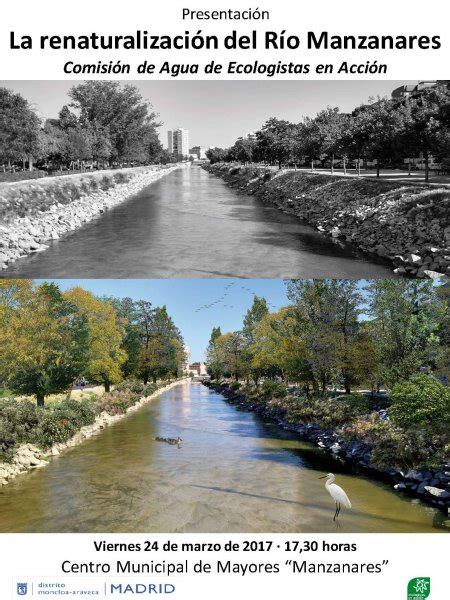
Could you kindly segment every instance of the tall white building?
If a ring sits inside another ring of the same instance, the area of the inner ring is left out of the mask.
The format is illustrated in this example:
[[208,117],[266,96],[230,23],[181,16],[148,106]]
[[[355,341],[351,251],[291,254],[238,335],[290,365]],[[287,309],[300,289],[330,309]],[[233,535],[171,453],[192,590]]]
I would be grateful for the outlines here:
[[189,131],[182,128],[172,130],[168,131],[168,149],[169,153],[173,154],[177,154],[185,156],[189,156]]

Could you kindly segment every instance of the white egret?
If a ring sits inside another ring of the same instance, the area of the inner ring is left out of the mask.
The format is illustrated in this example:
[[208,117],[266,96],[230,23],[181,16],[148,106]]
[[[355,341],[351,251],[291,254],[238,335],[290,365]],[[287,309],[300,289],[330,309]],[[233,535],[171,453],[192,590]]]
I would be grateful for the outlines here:
[[341,487],[334,483],[335,475],[330,473],[320,478],[321,479],[326,478],[325,487],[331,496],[335,500],[336,506],[336,510],[333,519],[334,521],[339,514],[341,509],[341,505],[347,508],[351,508],[352,506],[350,501],[345,491]]

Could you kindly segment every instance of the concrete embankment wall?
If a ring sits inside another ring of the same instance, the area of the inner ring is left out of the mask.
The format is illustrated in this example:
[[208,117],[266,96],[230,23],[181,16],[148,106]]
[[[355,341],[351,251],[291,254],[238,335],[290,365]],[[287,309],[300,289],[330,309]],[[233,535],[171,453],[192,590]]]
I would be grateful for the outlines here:
[[51,448],[44,450],[31,443],[23,444],[17,449],[11,463],[0,463],[0,487],[8,483],[17,476],[30,470],[47,466],[49,464],[48,459],[53,456],[58,456],[63,452],[82,443],[86,440],[98,434],[107,427],[127,417],[130,413],[134,413],[143,406],[162,394],[163,392],[190,380],[188,379],[181,379],[160,388],[155,392],[149,396],[144,397],[135,404],[129,407],[124,414],[110,415],[106,411],[97,416],[93,424],[82,427],[75,435],[66,442],[54,444]]
[[182,165],[156,165],[116,170],[110,170],[48,178],[12,183],[0,184],[0,269],[5,268],[19,258],[46,248],[46,242],[57,239],[66,233],[74,230],[116,205],[151,183],[181,166]]
[[391,261],[397,274],[423,277],[437,273],[450,275],[450,188],[407,184],[390,181],[352,177],[334,177],[330,175],[308,173],[301,171],[276,171],[263,167],[247,167],[221,163],[204,166],[206,170],[222,178],[230,185],[248,194],[257,196],[265,202],[299,218],[337,241],[349,243],[366,253],[378,256]]

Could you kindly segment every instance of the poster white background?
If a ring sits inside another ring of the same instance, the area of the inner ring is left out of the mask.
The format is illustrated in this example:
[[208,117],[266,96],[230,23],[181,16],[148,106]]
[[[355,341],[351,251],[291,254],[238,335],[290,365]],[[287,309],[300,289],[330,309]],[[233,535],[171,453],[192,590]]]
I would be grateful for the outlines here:
[[[285,0],[250,2],[171,0],[166,2],[145,0],[83,0],[63,3],[59,0],[23,0],[2,4],[0,20],[0,79],[11,80],[77,78],[63,74],[63,64],[69,60],[81,63],[117,60],[136,66],[145,60],[159,65],[166,61],[173,63],[196,63],[202,67],[212,59],[224,63],[233,60],[244,63],[276,61],[317,64],[375,61],[388,64],[388,74],[377,76],[382,79],[411,80],[449,79],[449,2],[442,0],[408,0],[365,2],[361,0],[322,0],[318,2]],[[356,542],[359,550],[354,553],[316,553],[307,557],[314,562],[379,562],[386,558],[389,562],[381,574],[365,575],[291,575],[285,567],[280,574],[245,576],[208,574],[177,577],[138,577],[139,580],[175,583],[177,592],[170,596],[179,599],[211,599],[257,597],[261,600],[277,597],[322,600],[326,598],[345,598],[349,600],[390,600],[406,598],[406,584],[412,577],[431,577],[431,600],[449,598],[445,563],[448,538],[443,534],[412,534],[306,535],[198,535],[199,540],[224,542],[229,540],[262,539],[282,544],[286,539],[325,539],[331,542]],[[252,30],[283,31],[303,37],[308,30],[344,35],[441,35],[441,50],[312,51],[302,47],[295,51],[262,51],[238,51],[86,51],[39,50],[38,42],[39,35],[79,35],[91,33],[129,35],[140,29],[158,35],[182,33],[186,30],[221,36],[236,29],[241,36]],[[16,585],[19,581],[98,579],[103,585],[112,575],[67,576],[61,574],[61,562],[65,559],[75,562],[114,562],[120,555],[93,551],[93,540],[107,539],[116,542],[144,541],[146,535],[37,534],[0,534],[0,599],[17,598]],[[198,10],[259,8],[271,12],[269,21],[182,21],[182,7]],[[189,562],[227,560],[258,563],[268,561],[283,563],[291,556],[276,549],[269,555],[265,553],[205,554],[189,555]],[[18,36],[32,35],[35,46],[33,50],[10,50],[10,31]],[[179,553],[169,556],[129,553],[119,557],[141,562],[156,559],[182,561],[185,557]],[[150,537],[180,541],[197,536],[176,534]],[[180,75],[178,79],[206,79],[201,67],[197,75]],[[133,69],[131,74],[96,78],[139,79]],[[222,73],[208,78],[231,79],[236,77]],[[301,79],[319,79],[313,69],[309,75],[302,75]],[[360,80],[377,78],[372,74],[351,77]],[[113,580],[131,581],[135,577],[122,575]],[[154,79],[171,79],[170,75],[156,74]],[[324,79],[337,79],[336,74],[320,76]],[[263,74],[252,78],[267,79]]]
[[[325,535],[279,534],[275,535],[233,534],[96,534],[16,534],[3,536],[1,599],[17,599],[16,582],[33,583],[35,594],[27,597],[56,597],[47,595],[36,596],[39,582],[66,582],[67,586],[104,589],[109,589],[109,584],[170,583],[175,586],[175,592],[166,596],[175,600],[196,600],[257,598],[261,600],[276,598],[293,598],[313,600],[324,600],[328,598],[344,598],[348,600],[405,600],[408,580],[417,577],[431,577],[431,600],[443,600],[448,597],[448,588],[444,571],[448,538],[443,534],[329,534]],[[201,561],[214,564],[219,560],[246,563],[280,563],[280,573],[239,575],[219,574],[192,574],[179,576],[149,575],[63,575],[61,565],[66,559],[74,563],[109,563],[114,566],[117,560],[139,563],[154,561],[179,562],[187,560],[191,566]],[[224,544],[231,540],[242,545],[245,540],[273,541],[272,550],[262,552],[148,552],[95,552],[93,540],[121,543],[143,543],[147,540],[158,541],[161,547],[166,540],[179,544],[186,542],[208,542]],[[284,564],[289,559],[311,563],[330,562],[380,563],[384,560],[389,561],[380,574],[292,574]],[[297,553],[278,550],[277,545],[282,547],[286,540],[317,540],[319,551]],[[320,551],[323,541],[330,543],[356,543],[358,550],[347,552]],[[158,597],[153,594],[119,594],[107,595],[103,593],[95,598],[126,597]]]
[[[146,60],[161,65],[165,60],[174,63],[196,63],[203,66],[213,59],[225,63],[232,59],[243,63],[278,61],[317,64],[339,63],[344,60],[353,63],[384,63],[388,65],[387,74],[359,76],[324,74],[319,78],[420,79],[447,79],[448,74],[449,40],[448,24],[450,17],[449,3],[445,0],[433,0],[425,3],[421,0],[378,0],[374,2],[359,0],[323,0],[319,2],[283,0],[264,0],[258,3],[215,0],[170,0],[165,2],[149,0],[81,0],[64,4],[57,0],[24,1],[3,4],[0,21],[0,79],[64,79],[63,65],[69,60],[78,63],[90,63],[118,61],[130,63],[134,67]],[[93,32],[108,35],[132,35],[139,29],[157,35],[183,34],[187,29],[194,36],[200,29],[203,34],[214,34],[221,36],[235,29],[243,36],[255,28],[260,33],[267,30],[299,35],[304,43],[298,50],[278,50],[264,51],[261,43],[257,51],[245,50],[193,50],[89,51],[39,50],[37,38],[41,35],[88,35]],[[307,50],[304,41],[305,33],[310,30],[316,32],[327,31],[332,35],[440,35],[442,47],[438,50]],[[269,21],[252,21],[182,20],[182,8],[194,10],[233,9],[252,9],[267,10],[271,13]],[[15,31],[16,36],[32,35],[34,43],[33,50],[10,50],[10,31]],[[112,75],[107,77],[121,79],[137,79],[134,69],[129,75]],[[200,70],[199,74],[183,75],[178,78],[203,79],[207,76]],[[219,79],[238,77],[223,73],[207,77]],[[172,79],[169,74],[156,74],[145,78]],[[314,71],[306,75],[301,75],[301,79],[315,79],[319,77]],[[297,75],[286,75],[282,78],[298,79]],[[264,74],[253,78],[265,79]]]

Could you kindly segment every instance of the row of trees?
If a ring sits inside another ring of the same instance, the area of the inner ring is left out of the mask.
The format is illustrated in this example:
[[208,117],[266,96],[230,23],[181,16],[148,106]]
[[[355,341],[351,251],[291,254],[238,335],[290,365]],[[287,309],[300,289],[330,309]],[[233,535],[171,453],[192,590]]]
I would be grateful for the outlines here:
[[347,394],[355,387],[368,386],[375,392],[381,385],[391,388],[397,381],[407,379],[417,372],[432,371],[448,378],[449,304],[449,285],[434,286],[432,282],[389,280],[370,281],[363,290],[355,280],[326,280],[293,280],[287,283],[287,294],[291,304],[274,313],[269,312],[265,299],[256,296],[252,306],[247,313],[241,330],[222,334],[219,327],[213,330],[207,352],[207,367],[212,378],[231,377],[237,380],[258,381],[261,377],[278,378],[303,385],[308,394],[325,395],[333,387],[344,388]]
[[276,164],[280,167],[284,164],[311,164],[314,169],[314,161],[328,162],[333,172],[336,157],[340,157],[345,170],[348,160],[355,160],[359,169],[361,161],[376,160],[378,173],[382,164],[399,164],[406,158],[423,156],[425,161],[425,175],[428,180],[429,163],[431,155],[440,162],[450,158],[450,86],[440,85],[422,91],[402,100],[386,99],[373,100],[354,109],[351,114],[341,113],[337,107],[323,109],[313,118],[306,118],[299,124],[271,117],[254,135],[238,139],[229,149],[213,148],[207,151],[207,156],[212,163],[221,161],[246,163],[255,161]]
[[119,382],[124,378],[138,378],[146,383],[150,380],[178,374],[184,364],[185,356],[182,336],[165,307],[153,307],[149,301],[134,301],[129,298],[98,297],[79,287],[64,292],[54,283],[42,283],[36,287],[31,280],[6,280],[0,283],[0,383],[15,394],[35,395],[38,405],[42,406],[47,395],[71,390],[75,380],[85,377],[91,383],[103,384],[108,392],[111,385]]
[[150,103],[144,99],[136,87],[109,81],[90,81],[72,86],[69,92],[71,102],[61,108],[57,119],[48,119],[43,125],[28,101],[19,94],[5,88],[0,88],[0,163],[14,164],[27,161],[30,171],[35,161],[44,166],[60,166],[90,161],[102,166],[114,163],[139,164],[157,162],[169,162],[174,160],[162,146],[159,140],[157,130],[160,125]]

